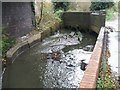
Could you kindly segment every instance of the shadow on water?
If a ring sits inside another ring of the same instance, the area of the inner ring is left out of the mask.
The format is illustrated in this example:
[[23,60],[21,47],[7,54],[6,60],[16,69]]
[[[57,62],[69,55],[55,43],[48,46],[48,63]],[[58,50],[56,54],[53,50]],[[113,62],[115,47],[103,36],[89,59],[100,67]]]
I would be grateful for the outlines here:
[[84,74],[84,70],[81,70],[81,63],[82,61],[87,64],[88,64],[92,51],[92,49],[88,49],[92,46],[93,49],[96,39],[96,34],[85,33],[81,33],[80,31],[73,32],[75,31],[69,30],[59,30],[59,32],[57,32],[53,35],[46,38],[41,42],[32,48],[31,48],[23,53],[17,57],[15,61],[10,65],[8,67],[3,78],[3,89],[4,87],[11,88],[57,88],[78,88],[79,86],[80,81],[82,78]]

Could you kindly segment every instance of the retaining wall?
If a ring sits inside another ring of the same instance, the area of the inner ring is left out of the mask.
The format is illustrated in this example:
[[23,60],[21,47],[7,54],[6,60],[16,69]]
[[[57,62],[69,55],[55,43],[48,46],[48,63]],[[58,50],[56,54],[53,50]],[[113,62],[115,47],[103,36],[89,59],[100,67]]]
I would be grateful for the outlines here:
[[104,26],[105,26],[105,12],[103,11],[99,11],[101,12],[94,12],[96,13],[88,12],[67,12],[63,13],[62,20],[63,18],[63,26],[66,27],[75,27],[76,29],[76,27],[82,30],[91,30],[97,33],[99,33],[101,27]]
[[96,87],[97,78],[98,78],[99,69],[101,61],[101,57],[103,48],[103,44],[105,37],[104,36],[105,28],[102,27],[100,30],[100,32],[96,42],[95,47],[91,56],[91,57],[89,61],[89,63],[83,77],[80,83],[80,90],[82,88],[86,88],[91,89],[89,88],[95,89]]
[[26,39],[16,44],[14,47],[7,51],[6,56],[9,62],[11,63],[11,61],[14,61],[17,56],[26,50],[32,47],[36,44],[40,42],[41,42],[41,40],[47,36],[51,35],[53,33],[57,30],[58,27],[59,29],[59,22],[58,24],[54,23],[56,24],[52,26],[54,27],[50,27],[45,30],[42,31],[37,33],[37,34],[27,37]]
[[7,34],[9,34],[9,36],[14,37],[20,37],[25,35],[30,32],[33,28],[33,22],[35,19],[35,17],[31,7],[31,2],[2,2],[2,24],[4,28],[5,29]]
[[66,27],[70,27],[68,26],[75,27],[80,27],[82,29],[88,29],[90,26],[90,12],[83,12],[85,13],[81,12],[66,12],[65,13],[64,12],[62,17],[63,21],[63,26]]

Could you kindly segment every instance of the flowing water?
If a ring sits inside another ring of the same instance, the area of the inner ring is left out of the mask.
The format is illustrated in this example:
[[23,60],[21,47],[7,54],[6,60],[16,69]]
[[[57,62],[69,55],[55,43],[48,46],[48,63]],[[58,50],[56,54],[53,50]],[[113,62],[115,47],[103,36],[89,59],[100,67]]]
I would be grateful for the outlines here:
[[84,74],[84,70],[81,70],[81,60],[83,60],[85,61],[83,62],[88,64],[90,56],[91,56],[92,50],[95,44],[97,35],[92,33],[93,34],[87,33],[81,33],[80,31],[64,30],[60,30],[53,35],[46,38],[41,42],[40,42],[36,45],[28,50],[24,52],[16,58],[12,64],[8,66],[4,75],[3,82],[3,89],[4,87],[11,88],[78,88],[79,86],[79,84]]

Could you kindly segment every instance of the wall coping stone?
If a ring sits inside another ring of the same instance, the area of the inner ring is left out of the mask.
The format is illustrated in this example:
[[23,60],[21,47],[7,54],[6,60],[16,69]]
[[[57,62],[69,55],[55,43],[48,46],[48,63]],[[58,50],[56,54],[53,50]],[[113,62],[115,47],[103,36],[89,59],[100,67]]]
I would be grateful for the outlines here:
[[100,30],[98,37],[96,42],[95,47],[92,54],[90,59],[86,70],[82,79],[80,83],[80,86],[78,87],[83,88],[90,88],[95,89],[96,88],[96,84],[99,71],[99,68],[101,60],[102,48],[103,47],[104,35],[105,28],[103,26]]
[[39,31],[39,33],[34,35],[30,37],[25,40],[18,43],[13,47],[9,50],[7,51],[6,56],[7,58],[11,58],[18,49],[25,45],[30,44],[34,41],[41,38],[41,33]]

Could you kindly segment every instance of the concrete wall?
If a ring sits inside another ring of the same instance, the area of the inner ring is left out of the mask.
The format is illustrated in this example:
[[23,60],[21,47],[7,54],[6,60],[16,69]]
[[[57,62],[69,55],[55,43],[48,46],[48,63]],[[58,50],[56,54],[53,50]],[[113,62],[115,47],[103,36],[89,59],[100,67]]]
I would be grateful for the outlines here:
[[6,56],[9,61],[9,63],[13,62],[17,56],[24,52],[26,50],[32,47],[36,44],[40,42],[42,40],[47,36],[49,36],[55,32],[59,27],[59,24],[55,25],[57,24],[52,24],[54,25],[41,32],[39,32],[31,36],[31,35],[26,38],[25,40],[20,40],[22,41],[14,45],[14,47],[13,47],[7,51]]
[[34,19],[34,15],[32,11],[31,4],[30,2],[3,2],[2,5],[2,22],[3,26],[8,34],[12,37],[19,37],[23,36],[32,30],[33,26],[32,23]]
[[96,13],[91,13],[90,16],[90,27],[89,28],[94,31],[94,32],[99,33],[100,30],[102,26],[105,26],[105,16],[104,12],[98,12]]
[[63,21],[63,26],[66,27],[70,27],[68,26],[74,27],[78,27],[83,30],[83,29],[86,30],[91,30],[97,33],[99,33],[101,27],[104,26],[105,26],[105,14],[101,12],[94,13],[90,12],[65,12],[62,17]]
[[81,12],[65,12],[63,15],[63,25],[66,26],[76,27],[80,27],[81,29],[85,29],[89,28],[90,20],[90,12],[83,12],[85,13]]

